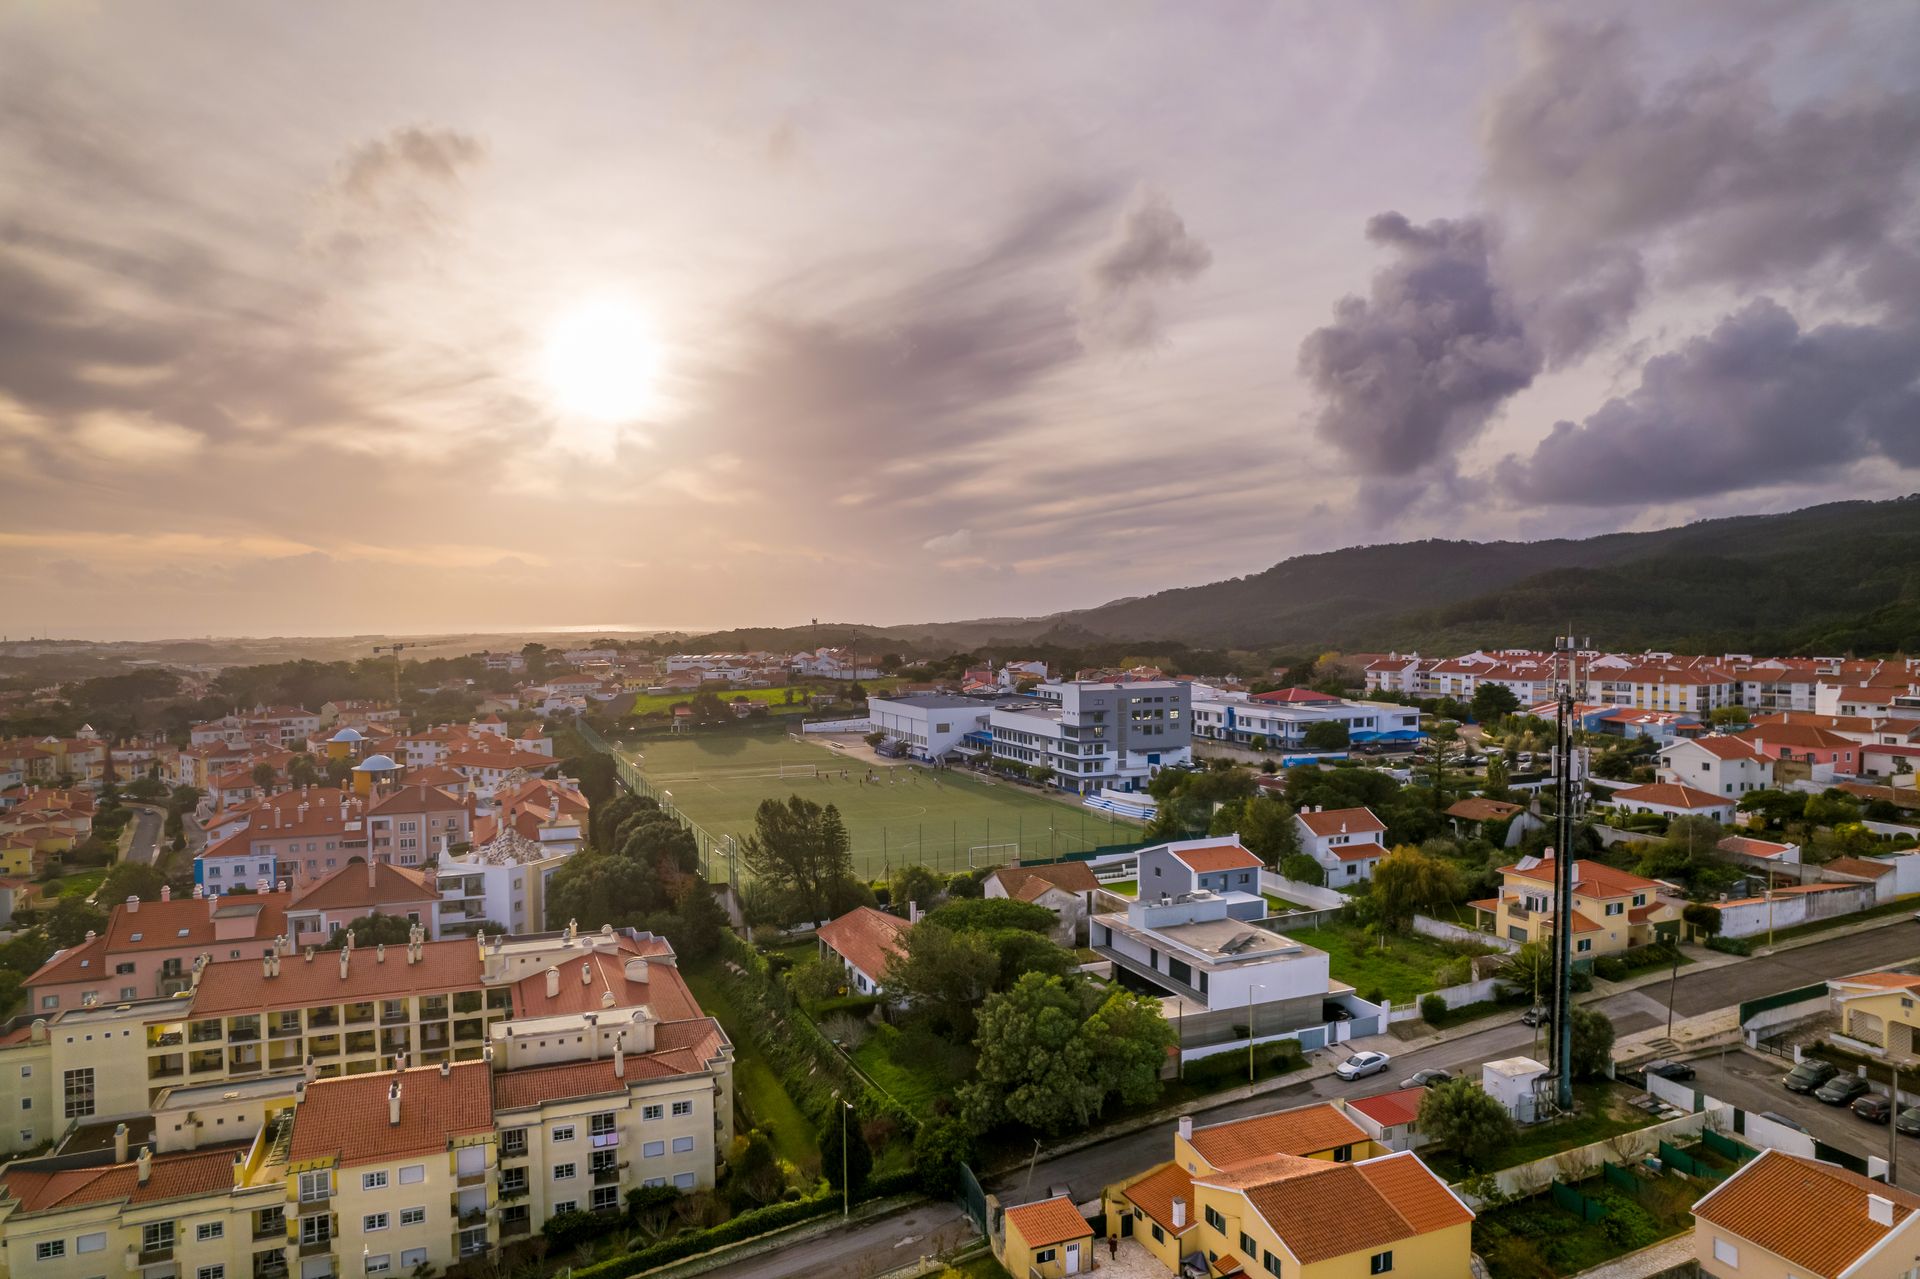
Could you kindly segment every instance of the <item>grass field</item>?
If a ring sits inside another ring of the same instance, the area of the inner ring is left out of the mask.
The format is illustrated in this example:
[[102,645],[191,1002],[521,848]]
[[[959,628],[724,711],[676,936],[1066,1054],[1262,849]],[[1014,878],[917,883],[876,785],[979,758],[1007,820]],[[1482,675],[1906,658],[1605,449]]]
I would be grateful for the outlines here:
[[[780,688],[716,691],[722,701],[730,703],[742,697],[751,702],[767,704],[775,713],[789,710],[796,714],[806,711],[809,696],[815,688]],[[643,692],[637,695],[629,713],[638,715],[667,710],[676,705],[689,704],[695,694],[691,692],[652,694]],[[795,699],[788,703],[789,693]]]
[[[901,764],[881,771],[880,783],[862,784],[867,765],[819,744],[774,731],[649,740],[627,754],[677,811],[715,837],[749,835],[759,803],[796,794],[819,804],[836,804],[851,836],[856,873],[878,878],[886,868],[916,861],[945,873],[1022,858],[1043,859],[1141,839],[1141,827],[1012,785],[952,771],[938,773]],[[797,775],[792,766],[815,766],[819,775]]]
[[1351,926],[1336,922],[1312,928],[1287,931],[1287,937],[1329,953],[1332,978],[1352,985],[1365,999],[1377,993],[1400,1006],[1437,987],[1436,971],[1464,954],[1487,953],[1491,948],[1439,941],[1409,932],[1388,938],[1384,949]]
[[756,1126],[767,1134],[778,1155],[804,1170],[818,1167],[819,1145],[812,1126],[788,1093],[771,1065],[760,1055],[741,1027],[742,1013],[727,996],[725,990],[704,966],[695,966],[682,971],[688,985],[704,1012],[720,1021],[735,1046],[735,1104],[744,1128]]

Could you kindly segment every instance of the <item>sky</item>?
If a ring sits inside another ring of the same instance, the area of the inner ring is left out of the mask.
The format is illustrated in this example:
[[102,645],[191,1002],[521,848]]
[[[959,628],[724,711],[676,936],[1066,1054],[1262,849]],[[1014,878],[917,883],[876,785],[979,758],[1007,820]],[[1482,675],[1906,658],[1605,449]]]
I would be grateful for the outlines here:
[[0,633],[108,638],[916,621],[1041,614],[1260,570],[1291,554],[1418,538],[1580,536],[1920,488],[1920,5],[1739,0],[1644,4],[999,2],[339,3],[0,0]]

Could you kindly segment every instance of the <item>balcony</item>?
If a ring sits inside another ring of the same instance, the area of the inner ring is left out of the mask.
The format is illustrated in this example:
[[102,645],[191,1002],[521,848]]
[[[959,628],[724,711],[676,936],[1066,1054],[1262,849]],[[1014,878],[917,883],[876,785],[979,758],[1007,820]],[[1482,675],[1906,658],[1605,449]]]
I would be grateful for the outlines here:
[[286,1279],[289,1270],[283,1254],[277,1253],[267,1255],[257,1255],[252,1270],[252,1279]]
[[276,1240],[284,1243],[286,1231],[284,1217],[276,1217],[265,1221],[256,1221],[253,1227],[252,1237],[254,1241]]
[[383,1010],[380,1015],[380,1024],[384,1026],[406,1025],[410,1020],[409,1013],[404,1008],[399,1010]]
[[499,1154],[501,1159],[519,1159],[526,1158],[528,1153],[528,1147],[523,1135],[519,1141],[501,1141]]
[[616,1131],[597,1133],[590,1134],[590,1147],[595,1150],[614,1148],[620,1144],[620,1134]]
[[526,1197],[530,1192],[530,1183],[526,1181],[512,1183],[503,1181],[498,1190],[498,1197],[502,1200],[513,1200]]
[[308,1241],[302,1241],[298,1246],[298,1254],[302,1259],[331,1254],[333,1241],[330,1237]]
[[487,1219],[488,1211],[485,1207],[479,1207],[466,1210],[458,1214],[456,1219],[458,1224],[464,1227],[475,1227],[484,1225]]
[[336,1009],[326,1008],[311,1013],[308,1018],[308,1025],[310,1029],[330,1029],[336,1027],[341,1023]]
[[167,1031],[149,1036],[149,1048],[172,1047],[181,1046],[184,1042],[184,1035],[179,1031]]
[[530,1221],[526,1216],[508,1221],[502,1221],[500,1229],[500,1233],[503,1238],[510,1238],[530,1233]]
[[487,1178],[487,1172],[484,1168],[479,1170],[458,1173],[456,1177],[456,1186],[463,1188],[483,1186]]
[[621,1180],[621,1169],[618,1165],[594,1169],[592,1173],[592,1181],[595,1186],[602,1186],[616,1184]]
[[271,1039],[284,1039],[297,1037],[302,1034],[302,1029],[297,1020],[291,1023],[281,1023],[273,1025],[268,1032]]
[[258,1024],[246,1024],[244,1025],[235,1025],[228,1034],[229,1043],[244,1043],[257,1042],[260,1037]]
[[174,1254],[174,1245],[169,1243],[164,1245],[150,1248],[143,1248],[138,1255],[137,1264],[142,1268],[171,1261]]

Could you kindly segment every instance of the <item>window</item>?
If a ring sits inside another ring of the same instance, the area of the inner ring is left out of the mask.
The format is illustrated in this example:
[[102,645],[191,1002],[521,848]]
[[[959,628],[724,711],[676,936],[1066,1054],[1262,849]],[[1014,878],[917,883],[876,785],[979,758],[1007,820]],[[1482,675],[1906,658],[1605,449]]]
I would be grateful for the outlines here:
[[577,1201],[559,1201],[553,1207],[554,1215],[574,1212],[578,1210]]
[[616,1209],[619,1205],[619,1186],[607,1186],[594,1188],[590,1194],[590,1210],[597,1211]]
[[1053,1248],[1039,1249],[1034,1253],[1033,1260],[1035,1265],[1043,1265],[1053,1262],[1057,1256],[1057,1250]]
[[1165,1239],[1164,1230],[1156,1223],[1151,1225],[1151,1233],[1156,1243],[1164,1243]]
[[198,1279],[224,1279],[224,1264],[213,1264],[198,1267],[196,1274]]
[[674,1153],[689,1153],[693,1151],[695,1142],[692,1136],[682,1136],[673,1138],[672,1148]]
[[362,1190],[375,1190],[387,1188],[389,1183],[388,1173],[384,1170],[362,1174]]
[[69,1119],[92,1116],[95,1111],[94,1072],[92,1068],[63,1071],[63,1097],[64,1117]]
[[401,1253],[401,1264],[403,1268],[410,1270],[426,1263],[428,1254],[426,1248],[415,1248],[406,1250]]
[[200,1222],[196,1227],[196,1242],[203,1242],[221,1239],[224,1235],[224,1222]]
[[1589,939],[1580,939],[1577,943],[1576,950],[1583,952],[1590,952],[1592,948],[1592,941]]
[[386,1230],[389,1225],[389,1215],[384,1212],[364,1214],[363,1219],[363,1231],[370,1232]]
[[616,1144],[617,1138],[614,1113],[604,1112],[590,1116],[589,1131],[591,1143],[597,1147]]
[[673,1182],[677,1189],[688,1190],[693,1188],[695,1184],[694,1174],[690,1172],[685,1172],[674,1175]]
[[666,1143],[662,1141],[648,1141],[643,1144],[643,1157],[648,1158],[662,1157],[666,1152]]
[[651,1104],[643,1107],[642,1117],[644,1121],[652,1121],[661,1119],[663,1115],[663,1106],[659,1104]]
[[1215,1230],[1224,1233],[1226,1229],[1226,1222],[1223,1214],[1210,1205],[1205,1208],[1204,1216],[1207,1224]]
[[331,1189],[330,1170],[318,1170],[301,1173],[299,1179],[299,1197],[301,1202],[313,1202],[326,1199],[330,1196]]
[[399,1171],[399,1184],[417,1184],[425,1181],[425,1164],[417,1164],[402,1167]]
[[1370,1273],[1376,1275],[1388,1273],[1393,1270],[1393,1254],[1390,1250],[1374,1254],[1370,1259]]
[[104,1251],[107,1245],[107,1236],[105,1232],[95,1232],[78,1236],[75,1242],[75,1253],[83,1254]]
[[1605,914],[1608,916],[1615,916],[1624,913],[1625,909],[1625,903],[1619,902],[1608,902],[1605,907]]
[[1239,1235],[1239,1246],[1242,1252],[1250,1259],[1259,1255],[1259,1249],[1254,1239],[1243,1230]]
[[1739,1261],[1738,1247],[1723,1238],[1716,1237],[1713,1244],[1714,1260],[1738,1269]]
[[557,1180],[572,1179],[576,1174],[576,1165],[570,1162],[555,1164],[553,1168],[553,1178]]
[[690,1116],[693,1111],[693,1103],[689,1099],[672,1102],[672,1114],[677,1117]]
[[424,1224],[426,1216],[426,1211],[424,1207],[409,1207],[401,1210],[399,1217],[399,1225],[403,1227]]
[[368,1254],[365,1260],[365,1273],[369,1275],[387,1273],[391,1268],[391,1254]]
[[36,1256],[37,1260],[45,1261],[60,1258],[65,1255],[66,1245],[64,1240],[39,1241],[36,1245]]
[[551,1139],[556,1142],[572,1141],[575,1137],[575,1128],[573,1124],[555,1126],[551,1133]]

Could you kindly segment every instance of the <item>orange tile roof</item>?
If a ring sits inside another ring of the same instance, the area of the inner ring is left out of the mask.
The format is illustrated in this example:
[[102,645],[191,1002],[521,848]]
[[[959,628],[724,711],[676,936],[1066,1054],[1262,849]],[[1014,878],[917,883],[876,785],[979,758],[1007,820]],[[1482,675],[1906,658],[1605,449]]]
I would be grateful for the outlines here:
[[[296,1112],[288,1158],[293,1163],[333,1156],[340,1166],[389,1161],[448,1149],[449,1138],[490,1132],[493,1127],[493,1106],[489,1064],[482,1061],[449,1064],[444,1075],[439,1066],[338,1077],[311,1082]],[[389,1087],[397,1080],[401,1087],[400,1123],[390,1124]]]
[[1417,1233],[1426,1233],[1471,1221],[1474,1215],[1418,1157],[1410,1152],[1400,1152],[1356,1165],[1369,1182],[1386,1198]]
[[1896,867],[1889,862],[1848,856],[1832,858],[1826,865],[1826,869],[1842,873],[1875,879],[1895,871]]
[[1236,842],[1194,849],[1170,850],[1175,858],[1197,873],[1210,873],[1238,869],[1255,869],[1263,866],[1259,858]]
[[439,900],[438,893],[426,887],[421,872],[380,862],[373,863],[373,882],[369,884],[368,865],[364,860],[353,860],[296,893],[291,909],[297,912],[352,910],[366,912],[375,908],[426,904],[430,906]]
[[1475,796],[1460,800],[1444,811],[1446,815],[1469,821],[1479,822],[1504,820],[1524,811],[1521,805],[1491,799],[1484,797]]
[[1190,1142],[1197,1154],[1215,1169],[1232,1170],[1270,1159],[1277,1155],[1304,1156],[1368,1140],[1365,1132],[1336,1107],[1328,1103],[1319,1103],[1194,1129]]
[[[623,1075],[615,1076],[612,1057],[496,1073],[493,1079],[494,1103],[497,1110],[515,1110],[549,1102],[619,1094],[633,1082],[703,1072],[725,1041],[722,1034],[709,1033],[695,1041],[695,1046],[657,1047],[654,1053],[625,1055],[622,1065]],[[718,1024],[702,1018],[715,1033]]]
[[1389,851],[1377,842],[1333,846],[1327,850],[1336,860],[1344,862],[1384,858]]
[[1783,723],[1751,728],[1738,735],[1744,740],[1757,746],[1788,746],[1852,751],[1861,745],[1854,740],[1813,724],[1801,723]]
[[817,929],[817,937],[870,978],[882,979],[891,958],[904,953],[904,936],[912,927],[907,921],[870,907],[859,907]]
[[1841,978],[1830,979],[1833,984],[1846,985],[1860,985],[1877,987],[1889,990],[1902,989],[1912,989],[1920,985],[1920,974],[1908,974],[1893,972],[1876,972]]
[[[370,811],[375,814],[439,812],[470,810],[473,804],[470,797],[458,796],[413,778],[408,784],[402,785],[376,798]],[[451,770],[436,768],[435,775],[447,775],[459,781],[466,779]]]
[[1696,809],[1731,807],[1734,802],[1731,798],[1720,796],[1681,784],[1656,783],[1614,791],[1610,799],[1630,802],[1652,804],[1673,808]]
[[247,1149],[243,1143],[152,1156],[147,1184],[139,1184],[137,1162],[49,1171],[14,1166],[0,1171],[0,1183],[6,1197],[19,1201],[21,1213],[36,1213],[110,1202],[145,1203],[194,1198],[232,1190],[235,1153]]
[[[1198,1223],[1193,1208],[1193,1181],[1189,1174],[1177,1164],[1169,1163],[1125,1189],[1124,1195],[1151,1220],[1167,1232],[1179,1236],[1195,1228]],[[1172,1201],[1176,1198],[1184,1199],[1188,1206],[1188,1216],[1185,1225],[1175,1227],[1172,1220]]]
[[1885,1238],[1891,1228],[1870,1221],[1867,1196],[1876,1195],[1891,1201],[1893,1223],[1899,1225],[1920,1206],[1920,1195],[1870,1179],[1828,1163],[1767,1149],[1695,1204],[1694,1216],[1784,1258],[1797,1269],[1824,1276],[1839,1275]]
[[1767,758],[1749,742],[1739,737],[1720,735],[1710,735],[1703,737],[1687,739],[1687,744],[1697,745],[1722,760],[1763,760]]
[[[622,934],[613,953],[594,950],[552,966],[559,968],[559,994],[548,997],[544,969],[521,979],[514,987],[513,1006],[518,1016],[545,1016],[596,1011],[604,1007],[601,994],[610,992],[615,999],[611,1007],[649,1006],[662,1021],[681,1021],[702,1017],[702,1012],[677,968],[663,960],[671,958],[671,947],[659,937],[638,945]],[[631,980],[625,972],[628,959],[649,958],[647,980]]]
[[1416,1086],[1357,1099],[1347,1102],[1349,1110],[1357,1111],[1385,1127],[1399,1126],[1415,1121],[1427,1089]]
[[1222,1253],[1213,1264],[1215,1268],[1221,1276],[1225,1276],[1243,1272],[1243,1265],[1233,1253]]
[[1359,834],[1386,830],[1384,823],[1366,807],[1310,812],[1300,811],[1297,818],[1316,836],[1326,836],[1344,833]]
[[372,948],[356,948],[349,962],[348,978],[340,977],[338,953],[318,952],[310,962],[303,953],[283,955],[279,975],[265,978],[259,960],[217,960],[204,968],[191,1000],[191,1016],[206,1017],[354,1002],[416,994],[434,994],[481,989],[481,964],[474,942],[449,940],[423,943],[420,962],[409,965],[405,947],[389,947],[383,963]]
[[993,876],[1011,897],[1030,902],[1052,887],[1071,893],[1088,892],[1098,888],[1098,882],[1085,862],[1069,861],[1030,867],[1004,867],[994,871]]
[[1356,1164],[1313,1161],[1314,1167],[1302,1169],[1292,1160],[1274,1169],[1273,1179],[1237,1187],[1303,1265],[1375,1249],[1402,1240],[1473,1220],[1473,1214],[1411,1153],[1403,1152]]
[[[1577,859],[1573,868],[1576,892],[1591,897],[1617,897],[1659,890],[1659,882],[1588,859]],[[1555,859],[1543,857],[1533,867],[1525,869],[1516,864],[1500,868],[1500,873],[1551,884],[1555,874]]]
[[1741,836],[1726,836],[1716,846],[1717,850],[1762,858],[1777,858],[1792,850],[1794,845]]
[[1090,1237],[1093,1229],[1067,1196],[1057,1196],[1039,1202],[1008,1208],[1005,1214],[1007,1223],[1017,1229],[1029,1248],[1041,1248]]

